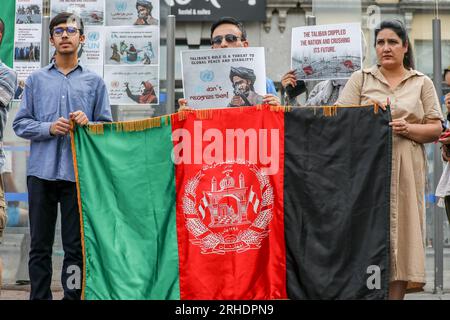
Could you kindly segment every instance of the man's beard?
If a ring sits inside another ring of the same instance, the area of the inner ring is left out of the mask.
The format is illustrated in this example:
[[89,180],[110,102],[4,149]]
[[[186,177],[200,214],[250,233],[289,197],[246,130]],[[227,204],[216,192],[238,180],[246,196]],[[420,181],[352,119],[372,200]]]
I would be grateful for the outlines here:
[[235,92],[245,96],[246,97],[248,97],[250,92],[249,87],[245,87],[247,88],[235,88]]
[[145,20],[148,16],[148,14],[144,12],[140,11],[139,13],[138,11],[138,17],[139,19],[143,19]]

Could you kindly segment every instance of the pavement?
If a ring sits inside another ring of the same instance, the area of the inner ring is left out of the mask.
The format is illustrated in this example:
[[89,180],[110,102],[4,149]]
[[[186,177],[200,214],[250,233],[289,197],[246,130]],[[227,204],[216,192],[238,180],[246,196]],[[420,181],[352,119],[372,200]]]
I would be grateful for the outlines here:
[[[29,300],[30,285],[5,285],[0,292],[0,300]],[[52,294],[54,300],[61,300],[63,297],[63,291],[61,287],[52,287]]]
[[[14,286],[6,286],[0,293],[0,300],[29,300],[29,285],[18,286],[16,285]],[[421,293],[407,294],[404,300],[450,300],[450,292],[446,292],[438,294],[434,294],[431,292],[423,292]],[[62,288],[58,287],[52,287],[53,299],[56,300],[61,300],[63,297],[63,293]]]
[[[4,285],[0,294],[0,300],[29,300],[30,285],[20,285],[16,284],[16,279],[23,279],[27,278],[27,261],[19,259],[21,249],[15,238],[20,237],[20,235],[9,234],[5,237],[4,241],[0,247],[0,257],[2,257],[5,267],[3,281]],[[410,294],[406,295],[405,300],[450,300],[450,248],[444,248],[444,268],[443,272],[444,278],[444,293],[433,294],[434,286],[434,253],[432,248],[426,248],[426,284],[424,288],[425,292]],[[52,286],[53,298],[56,300],[62,299],[63,293],[60,282],[62,265],[64,253],[62,249],[62,244],[58,236],[56,238],[53,253],[53,267]],[[22,272],[16,271],[21,266]]]

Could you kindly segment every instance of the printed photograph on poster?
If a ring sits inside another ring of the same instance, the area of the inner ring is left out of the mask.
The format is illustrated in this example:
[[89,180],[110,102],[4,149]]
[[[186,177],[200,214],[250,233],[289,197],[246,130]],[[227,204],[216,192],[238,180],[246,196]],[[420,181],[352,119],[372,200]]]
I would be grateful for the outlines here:
[[42,34],[42,8],[43,4],[42,0],[17,0],[15,10],[16,10],[15,17],[16,28],[15,29],[15,42],[36,42],[40,41]]
[[158,64],[159,52],[159,28],[155,26],[149,27],[144,30],[135,27],[125,28],[108,28],[106,33],[105,56],[105,64],[144,64],[142,65]]
[[22,99],[24,90],[25,88],[25,82],[22,78],[21,80],[18,80],[16,92],[15,90],[14,100],[18,100]]
[[104,79],[109,93],[110,103],[119,105],[144,104],[149,105],[158,104],[159,90],[159,73],[158,66],[105,66],[104,71]]
[[297,79],[308,80],[348,79],[352,73],[360,69],[362,65],[361,31],[361,27],[359,23],[349,23],[345,24],[322,25],[298,27],[292,29],[291,55],[291,67],[296,70]]
[[42,18],[42,7],[41,9],[42,2],[41,0],[35,1],[30,1],[18,0],[16,6],[16,24],[41,24]]
[[190,50],[181,52],[184,97],[188,102],[188,106],[195,108],[217,108],[258,105],[262,103],[263,97],[266,93],[266,81],[264,48],[248,47],[250,48],[239,48],[204,50]]
[[[83,21],[85,26],[92,25],[104,25],[104,0],[51,0],[51,18],[61,12],[68,12],[73,13],[81,17]],[[112,0],[106,0],[109,2]]]
[[159,0],[108,0],[106,3],[106,26],[122,26],[145,25],[159,25],[160,13]]
[[38,42],[30,43],[15,43],[14,54],[14,61],[17,62],[33,62],[40,63],[40,56],[41,44]]

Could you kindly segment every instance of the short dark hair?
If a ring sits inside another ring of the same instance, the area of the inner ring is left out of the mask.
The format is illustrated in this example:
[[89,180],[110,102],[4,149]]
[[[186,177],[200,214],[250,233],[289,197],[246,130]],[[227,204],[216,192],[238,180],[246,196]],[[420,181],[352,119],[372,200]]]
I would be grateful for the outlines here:
[[245,29],[243,23],[239,21],[232,17],[221,17],[218,21],[214,22],[211,27],[211,33],[210,38],[212,39],[213,34],[215,29],[219,26],[223,24],[232,24],[238,27],[241,32],[241,38],[242,40],[246,40],[247,38],[246,30]]
[[446,74],[449,73],[450,73],[450,66],[448,66],[445,70],[444,68],[443,78],[445,81]]
[[52,36],[53,30],[57,25],[69,22],[76,22],[81,35],[85,34],[84,33],[84,25],[82,19],[76,15],[72,13],[66,12],[62,12],[52,18],[50,22],[49,29],[50,36]]
[[[0,18],[0,34],[4,35],[5,27],[4,21]],[[3,37],[0,41],[0,45],[1,43],[3,39]]]
[[384,29],[389,29],[396,33],[398,37],[402,40],[402,45],[405,46],[405,43],[408,43],[408,51],[406,52],[403,60],[403,64],[406,69],[414,69],[415,67],[412,47],[407,32],[406,28],[401,21],[396,19],[390,20],[384,20],[376,27],[375,32],[375,47],[376,45],[376,39],[379,32]]

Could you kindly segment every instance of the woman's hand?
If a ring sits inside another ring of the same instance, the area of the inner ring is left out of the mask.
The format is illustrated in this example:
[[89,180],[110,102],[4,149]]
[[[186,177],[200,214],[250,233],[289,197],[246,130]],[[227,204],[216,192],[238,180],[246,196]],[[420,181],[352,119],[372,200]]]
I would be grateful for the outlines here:
[[391,121],[389,124],[392,127],[392,131],[396,134],[422,144],[433,142],[437,140],[440,136],[442,132],[442,127],[441,120],[437,119],[426,119],[424,123],[409,123],[403,118]]
[[263,103],[266,104],[277,106],[280,105],[280,99],[276,96],[272,94],[268,94],[263,96]]
[[408,137],[409,133],[409,126],[410,124],[404,119],[397,119],[392,121],[388,124],[392,127],[392,131],[396,134],[404,136],[404,137]]
[[386,100],[386,103],[383,103],[378,100],[370,98],[368,102],[369,106],[370,104],[377,105],[384,111],[386,111],[386,107],[390,104],[389,101],[389,99]]

